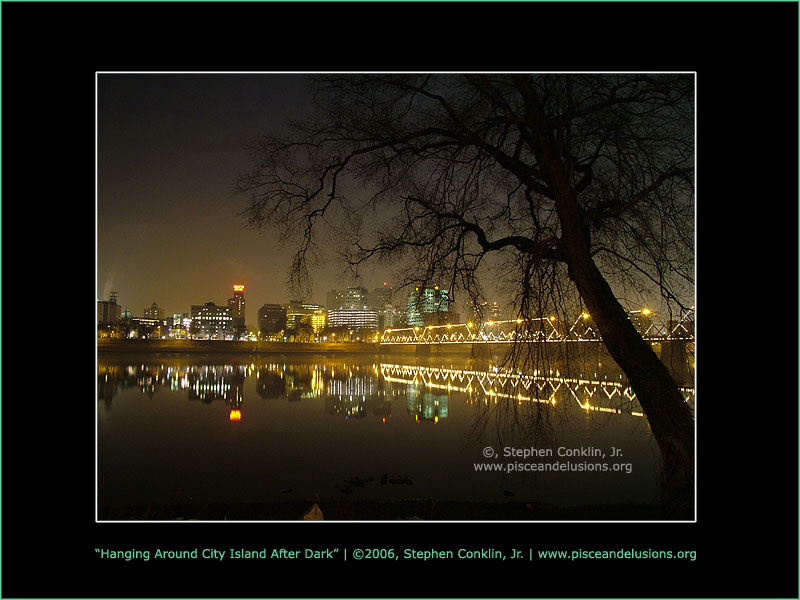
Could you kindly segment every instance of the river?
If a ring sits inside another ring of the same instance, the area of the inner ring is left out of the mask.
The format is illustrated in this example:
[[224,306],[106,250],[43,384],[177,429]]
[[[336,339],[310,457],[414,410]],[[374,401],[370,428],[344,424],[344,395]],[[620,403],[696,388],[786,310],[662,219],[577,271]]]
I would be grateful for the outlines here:
[[[647,421],[624,377],[614,365],[575,364],[563,372],[551,363],[546,370],[520,370],[462,358],[428,358],[373,356],[230,355],[174,356],[153,354],[101,355],[98,360],[97,413],[97,464],[99,516],[136,507],[186,505],[364,500],[432,499],[470,502],[523,503],[529,506],[656,506],[658,497],[659,453]],[[693,389],[683,388],[687,401],[693,402]]]

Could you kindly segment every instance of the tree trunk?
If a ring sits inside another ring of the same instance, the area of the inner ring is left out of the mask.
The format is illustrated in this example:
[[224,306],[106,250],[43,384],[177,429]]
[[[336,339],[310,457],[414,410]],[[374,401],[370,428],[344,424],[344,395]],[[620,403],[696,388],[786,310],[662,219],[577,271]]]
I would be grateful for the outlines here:
[[574,266],[570,264],[570,276],[574,281],[602,336],[604,343],[612,357],[627,375],[650,425],[661,452],[662,460],[661,492],[663,507],[674,514],[687,514],[694,505],[694,420],[690,410],[668,370],[649,345],[636,330],[608,284],[589,257]]

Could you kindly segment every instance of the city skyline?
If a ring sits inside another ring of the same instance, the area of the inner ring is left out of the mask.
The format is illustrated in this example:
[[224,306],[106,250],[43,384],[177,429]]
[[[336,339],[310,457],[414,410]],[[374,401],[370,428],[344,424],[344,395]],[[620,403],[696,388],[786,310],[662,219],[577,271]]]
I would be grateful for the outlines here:
[[[342,288],[332,288],[326,292],[326,302],[322,303],[305,302],[297,299],[282,299],[277,302],[267,302],[259,303],[247,302],[247,286],[241,283],[231,285],[231,295],[223,302],[211,300],[200,302],[192,302],[187,311],[182,308],[173,310],[155,301],[140,310],[135,310],[125,304],[118,296],[118,292],[111,291],[108,298],[98,298],[98,319],[105,324],[124,318],[136,318],[155,319],[163,321],[175,315],[191,315],[196,308],[210,304],[220,308],[228,308],[233,316],[233,302],[239,302],[244,316],[244,326],[257,327],[261,309],[270,306],[279,306],[285,308],[296,302],[317,306],[326,313],[359,308],[371,311],[390,306],[397,309],[399,314],[407,315],[410,299],[419,292],[419,288],[399,295],[395,293],[390,303],[386,301],[393,294],[393,288],[386,282],[371,289],[361,286],[349,286]],[[486,318],[500,319],[504,307],[499,301],[491,299],[483,299],[484,310],[488,310]],[[346,294],[359,291],[367,292],[355,307],[347,299]],[[457,312],[452,306],[442,305],[436,309],[445,312]],[[472,303],[468,300],[463,307],[472,315],[475,311]],[[115,305],[118,314],[114,317],[109,311],[109,305]],[[439,289],[437,285],[425,290],[431,293]],[[448,297],[445,290],[443,298]],[[420,298],[420,306],[424,302]],[[472,321],[478,317],[472,316]]]

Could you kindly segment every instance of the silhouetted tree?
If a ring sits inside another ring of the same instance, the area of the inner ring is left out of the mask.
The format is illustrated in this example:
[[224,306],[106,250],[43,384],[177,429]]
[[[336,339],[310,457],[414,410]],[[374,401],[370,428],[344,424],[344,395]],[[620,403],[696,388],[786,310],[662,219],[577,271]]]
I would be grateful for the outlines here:
[[651,426],[662,455],[662,496],[666,506],[684,508],[693,503],[694,457],[694,417],[665,366],[634,327],[618,297],[657,291],[669,307],[686,308],[683,298],[693,293],[693,243],[694,81],[692,75],[493,74],[475,75],[376,74],[314,77],[315,115],[294,126],[288,138],[262,137],[254,144],[255,169],[239,178],[238,191],[251,194],[246,216],[252,226],[273,225],[287,237],[301,240],[292,268],[293,283],[306,284],[309,264],[316,259],[325,227],[335,227],[349,266],[355,271],[368,260],[389,260],[407,265],[406,282],[434,282],[449,288],[451,300],[459,290],[477,300],[482,294],[477,272],[490,256],[496,256],[496,269],[513,285],[520,317],[537,317],[565,310],[571,294],[589,312],[611,355],[626,373]]

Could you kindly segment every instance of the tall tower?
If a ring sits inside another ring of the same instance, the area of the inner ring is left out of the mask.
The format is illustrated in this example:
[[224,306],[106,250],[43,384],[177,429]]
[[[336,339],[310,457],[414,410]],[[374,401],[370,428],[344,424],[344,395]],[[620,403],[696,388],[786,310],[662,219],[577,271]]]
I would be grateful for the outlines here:
[[232,319],[232,326],[235,328],[239,328],[243,329],[245,326],[245,299],[244,294],[245,286],[240,284],[235,284],[233,287],[233,297],[228,300],[228,305]]

